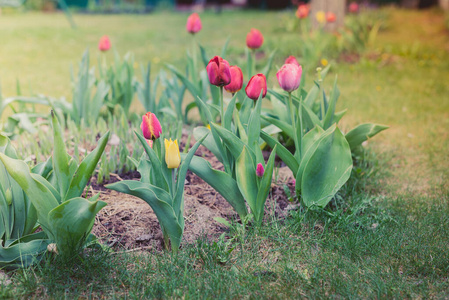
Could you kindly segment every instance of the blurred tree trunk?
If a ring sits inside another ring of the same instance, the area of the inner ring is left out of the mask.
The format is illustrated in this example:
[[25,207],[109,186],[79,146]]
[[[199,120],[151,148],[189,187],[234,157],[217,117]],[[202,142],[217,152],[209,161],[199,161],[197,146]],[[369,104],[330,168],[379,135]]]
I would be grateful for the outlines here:
[[346,0],[311,0],[311,13],[312,23],[314,28],[318,28],[319,25],[315,17],[315,15],[318,11],[322,11],[326,13],[329,12],[333,12],[336,16],[336,22],[332,23],[328,23],[325,28],[328,30],[333,31],[340,27],[344,24],[344,19],[346,7]]
[[442,9],[446,11],[449,11],[449,0],[439,0],[439,4]]

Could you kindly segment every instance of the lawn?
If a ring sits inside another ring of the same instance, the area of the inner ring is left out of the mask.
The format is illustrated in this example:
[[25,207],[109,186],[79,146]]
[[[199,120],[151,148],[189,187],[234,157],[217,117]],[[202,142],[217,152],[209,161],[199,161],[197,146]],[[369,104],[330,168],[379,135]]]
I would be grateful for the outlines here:
[[[158,251],[120,251],[112,253],[97,249],[82,258],[67,262],[56,259],[42,263],[30,269],[6,273],[12,283],[1,286],[0,297],[67,298],[217,298],[337,298],[449,298],[449,170],[449,31],[444,26],[444,14],[436,10],[412,11],[384,9],[388,17],[387,26],[356,63],[331,59],[330,79],[337,75],[341,95],[337,108],[349,110],[341,125],[344,130],[366,121],[389,125],[389,129],[369,141],[365,160],[358,165],[359,170],[343,188],[332,210],[317,212],[294,211],[286,218],[270,215],[266,224],[260,228],[243,229],[235,222],[226,234],[228,238],[211,241],[205,237],[184,246],[176,256]],[[184,31],[187,13],[156,12],[148,15],[74,15],[79,28],[72,30],[63,14],[19,13],[7,11],[0,16],[0,76],[3,96],[15,96],[17,79],[23,94],[37,93],[71,99],[70,65],[76,66],[86,48],[90,49],[93,65],[99,56],[97,45],[100,36],[108,33],[118,53],[133,52],[137,63],[151,62],[155,71],[162,69],[167,62],[181,69],[185,66],[185,51],[190,45],[190,36]],[[227,38],[231,37],[227,59],[236,65],[244,62],[245,35],[253,26],[265,35],[264,54],[277,48],[274,71],[278,69],[289,54],[299,56],[301,46],[294,32],[287,32],[282,25],[292,12],[225,11],[219,15],[209,12],[202,13],[203,29],[197,37],[211,54],[218,53]],[[277,85],[273,70],[267,82],[272,86]],[[330,89],[332,80],[327,78],[325,89]],[[134,105],[133,110],[142,112],[140,105]],[[112,60],[112,52],[105,55]]]

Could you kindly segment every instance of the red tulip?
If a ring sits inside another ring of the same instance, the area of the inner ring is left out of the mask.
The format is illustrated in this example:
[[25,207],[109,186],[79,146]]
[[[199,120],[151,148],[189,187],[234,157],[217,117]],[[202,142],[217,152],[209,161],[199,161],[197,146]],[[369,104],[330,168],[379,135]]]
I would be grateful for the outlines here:
[[202,25],[201,20],[198,14],[197,13],[193,13],[188,17],[186,25],[186,29],[189,33],[194,34],[198,32],[202,29]]
[[247,35],[246,41],[247,47],[254,50],[259,48],[262,46],[264,39],[264,38],[260,31],[256,29],[252,28],[250,32]]
[[281,68],[276,74],[280,87],[289,93],[299,88],[302,74],[302,68],[301,66],[297,66],[293,64],[284,64]]
[[260,163],[258,163],[256,169],[256,176],[261,177],[263,176],[264,172],[264,168],[262,164]]
[[349,12],[352,13],[357,13],[359,10],[359,6],[356,2],[352,2],[349,6]]
[[250,80],[247,85],[245,89],[245,91],[248,97],[255,101],[259,98],[261,91],[263,91],[262,98],[266,96],[267,90],[267,85],[266,78],[264,74],[255,74]]
[[149,140],[154,140],[159,138],[162,131],[160,123],[155,114],[151,113],[152,112],[147,112],[146,114],[142,116],[141,130],[145,138]]
[[241,89],[243,85],[243,74],[241,69],[237,66],[232,66],[230,67],[231,77],[231,81],[228,85],[224,86],[225,90],[233,94],[241,90]]
[[109,38],[107,35],[105,35],[101,37],[99,41],[98,48],[101,51],[106,51],[110,49],[111,45]]
[[304,18],[308,17],[309,13],[309,6],[304,4],[300,4],[302,5],[299,5],[297,10],[296,12],[296,16],[299,18]]
[[228,85],[231,81],[231,74],[230,67],[228,62],[222,58],[218,56],[215,56],[214,58],[210,60],[206,68],[210,83],[217,86],[223,86]]
[[332,23],[336,21],[336,15],[332,12],[327,12],[326,15],[326,20],[328,23]]
[[285,64],[293,64],[297,66],[300,66],[297,60],[294,56],[290,56],[285,60]]

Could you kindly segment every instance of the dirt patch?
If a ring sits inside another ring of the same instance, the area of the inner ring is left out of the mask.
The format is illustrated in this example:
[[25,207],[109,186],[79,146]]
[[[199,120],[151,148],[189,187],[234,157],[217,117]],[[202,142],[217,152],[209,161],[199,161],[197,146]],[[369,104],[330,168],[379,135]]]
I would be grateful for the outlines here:
[[[92,178],[91,193],[101,192],[100,199],[108,203],[97,215],[95,224],[92,233],[96,235],[102,243],[106,244],[115,249],[138,249],[147,250],[152,249],[159,250],[163,249],[163,239],[158,220],[150,206],[144,201],[139,198],[107,189],[102,185],[96,184],[96,179]],[[238,216],[229,203],[217,192],[200,178],[189,171],[186,178],[184,199],[185,205],[184,211],[185,227],[182,244],[193,244],[200,236],[206,236],[213,241],[227,229],[213,218],[218,217],[239,220]],[[288,186],[293,194],[294,187],[291,174],[285,166],[274,172],[271,194],[266,205],[266,217],[268,218],[274,214],[279,217],[286,216],[291,207],[284,189],[284,183]],[[214,168],[222,169],[221,163],[202,145],[197,151],[198,155],[208,160]],[[137,171],[113,176],[110,181],[103,184],[115,182],[121,180],[139,180],[140,175]]]

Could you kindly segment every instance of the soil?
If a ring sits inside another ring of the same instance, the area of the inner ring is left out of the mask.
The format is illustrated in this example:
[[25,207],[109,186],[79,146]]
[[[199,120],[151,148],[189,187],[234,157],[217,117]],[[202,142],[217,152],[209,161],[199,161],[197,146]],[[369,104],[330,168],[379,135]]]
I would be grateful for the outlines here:
[[[106,189],[103,185],[122,180],[139,180],[140,175],[137,171],[124,174],[112,174],[111,180],[100,185],[96,184],[96,178],[92,179],[90,193],[101,193],[100,199],[108,203],[97,215],[95,224],[92,231],[101,242],[117,250],[160,250],[164,248],[162,234],[156,215],[151,208],[145,201],[133,196]],[[217,192],[200,178],[189,171],[186,178],[184,199],[185,203],[184,215],[185,221],[185,227],[182,245],[194,243],[198,238],[206,236],[209,240],[215,240],[228,229],[214,219],[217,217],[239,221],[239,217],[227,201]],[[279,217],[286,217],[288,211],[297,207],[289,202],[283,186],[288,185],[292,196],[294,192],[293,175],[287,167],[280,167],[273,175],[273,179],[271,193],[266,203],[266,218],[271,218],[273,214]],[[222,165],[207,148],[201,146],[195,154],[208,160],[215,169],[222,169]],[[186,140],[184,136],[180,145],[182,149]],[[190,141],[193,146],[194,141]]]

